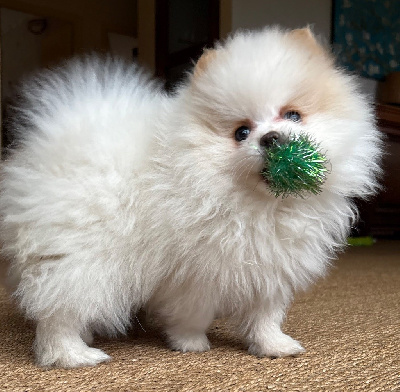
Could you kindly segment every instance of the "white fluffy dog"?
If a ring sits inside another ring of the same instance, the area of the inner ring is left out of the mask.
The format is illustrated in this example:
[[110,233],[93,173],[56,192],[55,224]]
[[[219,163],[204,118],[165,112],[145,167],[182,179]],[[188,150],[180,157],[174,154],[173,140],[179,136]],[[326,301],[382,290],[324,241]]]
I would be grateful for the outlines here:
[[[281,331],[281,324],[295,291],[306,287],[325,272],[336,251],[343,245],[355,213],[352,197],[366,197],[377,190],[376,176],[379,172],[380,141],[371,110],[352,78],[335,67],[331,57],[316,40],[309,29],[286,31],[274,28],[258,32],[239,33],[201,57],[187,83],[169,97],[134,66],[125,66],[115,61],[90,58],[73,61],[54,71],[46,71],[25,84],[13,128],[19,135],[19,143],[2,167],[0,206],[2,253],[8,261],[7,283],[25,315],[37,322],[35,351],[38,365],[70,367],[92,365],[110,359],[104,352],[91,346],[93,332],[112,334],[125,331],[133,314],[142,308],[162,323],[171,348],[185,352],[208,350],[210,346],[205,333],[215,317],[229,317],[254,355],[280,357],[302,353],[301,345]],[[273,196],[260,174],[264,164],[260,145],[263,136],[301,132],[311,135],[326,153],[332,167],[320,194],[302,198]]]

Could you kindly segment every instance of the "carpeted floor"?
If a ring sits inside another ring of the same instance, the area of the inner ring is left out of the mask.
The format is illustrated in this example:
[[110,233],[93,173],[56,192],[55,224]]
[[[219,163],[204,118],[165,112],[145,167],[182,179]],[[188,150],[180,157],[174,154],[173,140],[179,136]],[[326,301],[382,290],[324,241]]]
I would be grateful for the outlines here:
[[5,297],[4,291],[0,291],[0,391],[20,392],[25,391],[69,391],[73,392],[90,391],[327,391],[377,391],[388,392],[400,390],[400,242],[381,241],[370,247],[350,248],[340,259],[328,278],[322,281],[307,293],[298,296],[288,315],[284,330],[302,342],[308,352],[296,358],[260,359],[248,355],[243,346],[230,331],[224,321],[217,321],[208,334],[214,347],[210,352],[200,354],[171,352],[167,349],[159,333],[145,325],[146,332],[140,329],[119,340],[96,340],[96,346],[103,349],[113,357],[113,362],[96,367],[70,370],[58,369],[45,370],[34,367],[31,349],[34,335],[34,328],[20,316],[14,307]]

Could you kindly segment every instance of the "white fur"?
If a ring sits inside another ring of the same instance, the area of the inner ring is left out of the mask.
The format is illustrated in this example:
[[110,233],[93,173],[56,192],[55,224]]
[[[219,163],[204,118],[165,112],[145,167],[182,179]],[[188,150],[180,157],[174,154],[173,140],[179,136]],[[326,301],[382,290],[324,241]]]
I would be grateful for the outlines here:
[[[331,260],[344,243],[355,212],[351,197],[365,197],[375,191],[380,145],[372,114],[364,98],[357,91],[353,80],[325,60],[313,59],[302,47],[292,44],[287,33],[275,28],[260,32],[238,34],[217,49],[215,57],[172,97],[167,96],[134,66],[128,67],[111,60],[102,61],[91,57],[71,62],[57,70],[44,73],[26,84],[23,91],[25,101],[19,109],[14,127],[21,137],[19,145],[3,165],[0,202],[2,251],[10,262],[8,282],[27,317],[37,320],[36,354],[39,365],[70,367],[95,364],[110,359],[104,352],[90,347],[93,332],[117,333],[125,331],[133,314],[141,307],[162,322],[172,348],[183,351],[204,351],[210,348],[205,332],[215,317],[229,317],[248,344],[250,353],[260,356],[282,356],[298,354],[304,350],[299,343],[282,333],[280,327],[295,291],[305,288],[317,278],[324,275]],[[315,137],[331,160],[331,172],[321,194],[303,199],[273,197],[259,175],[262,161],[258,148],[259,138],[271,129],[284,133],[304,130]],[[334,89],[327,109],[313,114],[302,125],[274,120],[296,89],[309,85],[310,80],[321,79],[316,91]],[[248,140],[239,144],[234,139],[234,131],[245,120],[251,120],[255,125]]]

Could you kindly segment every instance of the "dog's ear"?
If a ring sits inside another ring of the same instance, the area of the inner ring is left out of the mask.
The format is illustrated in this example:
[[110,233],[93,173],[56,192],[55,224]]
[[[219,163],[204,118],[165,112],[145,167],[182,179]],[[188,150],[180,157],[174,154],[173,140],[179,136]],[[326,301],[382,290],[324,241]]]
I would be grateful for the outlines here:
[[326,53],[325,49],[322,46],[317,40],[314,35],[309,26],[305,28],[292,30],[288,34],[289,39],[296,41],[307,48],[313,53],[317,55],[325,55]]
[[215,58],[217,50],[213,49],[205,49],[203,53],[197,62],[195,66],[193,74],[194,74],[194,77],[197,77],[204,73],[209,66],[209,65],[213,60]]

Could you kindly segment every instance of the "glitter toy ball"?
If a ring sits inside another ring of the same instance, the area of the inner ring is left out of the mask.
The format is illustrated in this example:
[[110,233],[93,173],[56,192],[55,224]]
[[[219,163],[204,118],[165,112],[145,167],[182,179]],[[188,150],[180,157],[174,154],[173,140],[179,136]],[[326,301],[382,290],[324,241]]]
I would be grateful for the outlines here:
[[321,187],[326,179],[328,161],[325,155],[320,151],[319,146],[309,135],[302,133],[298,135],[291,134],[287,140],[282,143],[276,142],[265,149],[265,164],[261,174],[268,184],[271,191],[276,197],[286,197],[290,195],[303,198],[309,194],[317,194],[321,192]]

